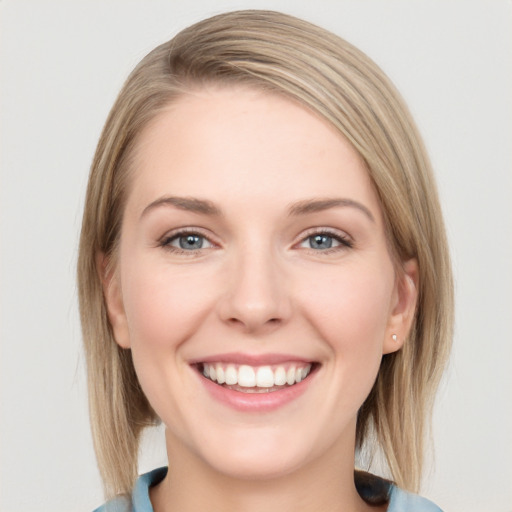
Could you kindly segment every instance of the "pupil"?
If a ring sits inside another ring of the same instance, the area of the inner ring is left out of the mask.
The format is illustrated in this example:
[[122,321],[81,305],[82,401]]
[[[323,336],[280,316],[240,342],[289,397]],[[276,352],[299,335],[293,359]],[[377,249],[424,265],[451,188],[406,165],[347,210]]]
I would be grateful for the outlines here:
[[333,247],[332,246],[332,237],[325,235],[316,235],[312,237],[312,244],[313,248],[326,249]]
[[202,239],[200,236],[196,235],[186,235],[188,236],[180,237],[179,242],[181,248],[184,249],[200,249],[202,246]]

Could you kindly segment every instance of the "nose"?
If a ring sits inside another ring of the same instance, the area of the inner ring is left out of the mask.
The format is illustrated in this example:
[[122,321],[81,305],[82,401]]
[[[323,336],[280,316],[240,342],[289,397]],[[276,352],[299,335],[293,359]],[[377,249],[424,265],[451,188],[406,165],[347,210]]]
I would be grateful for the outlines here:
[[247,248],[243,253],[232,259],[225,288],[218,304],[219,313],[221,320],[246,332],[251,333],[271,330],[287,321],[291,313],[290,292],[285,274],[277,259],[268,248]]

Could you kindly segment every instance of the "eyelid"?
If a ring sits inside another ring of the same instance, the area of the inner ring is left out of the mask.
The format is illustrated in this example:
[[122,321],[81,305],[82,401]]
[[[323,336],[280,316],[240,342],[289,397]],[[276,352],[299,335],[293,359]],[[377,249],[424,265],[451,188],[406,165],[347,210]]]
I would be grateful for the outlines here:
[[330,236],[340,242],[340,246],[338,246],[321,251],[313,249],[309,249],[317,253],[322,252],[326,253],[332,250],[337,250],[349,248],[352,248],[354,244],[353,238],[344,231],[335,228],[319,227],[310,228],[301,233],[294,245],[294,247],[304,242],[309,238],[316,235],[322,235],[322,234]]
[[[214,248],[219,247],[219,244],[213,240],[213,238],[210,234],[206,234],[204,229],[194,226],[188,226],[174,229],[165,233],[162,237],[159,238],[157,242],[160,247],[167,249],[173,252],[178,252],[192,254],[204,250],[208,250]],[[204,247],[197,249],[186,250],[178,247],[171,246],[170,242],[179,238],[182,236],[191,235],[197,235],[207,240],[211,247]]]
[[[219,247],[219,243],[215,241],[211,234],[207,234],[204,229],[196,226],[188,226],[176,228],[167,232],[157,240],[158,246],[168,249],[174,252],[179,252],[193,254],[201,251]],[[299,246],[309,238],[316,235],[327,235],[337,240],[340,245],[327,249],[321,250],[309,248],[316,253],[322,252],[326,253],[333,251],[341,250],[353,247],[354,243],[353,238],[344,231],[335,228],[319,226],[310,228],[302,232],[293,244],[293,248]],[[178,247],[171,246],[169,242],[189,234],[195,234],[205,239],[210,246],[197,249],[184,250]]]

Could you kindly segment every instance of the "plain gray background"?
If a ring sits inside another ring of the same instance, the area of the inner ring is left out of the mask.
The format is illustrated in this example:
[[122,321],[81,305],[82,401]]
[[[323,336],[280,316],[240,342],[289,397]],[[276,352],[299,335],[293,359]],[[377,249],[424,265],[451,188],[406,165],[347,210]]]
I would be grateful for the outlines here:
[[[298,15],[334,31],[366,51],[387,72],[404,95],[423,134],[437,174],[452,249],[457,289],[457,323],[453,359],[439,395],[434,422],[435,459],[426,475],[423,492],[448,512],[512,511],[512,221],[512,2],[504,0],[435,0],[199,1],[181,2],[144,0],[71,1],[0,1],[1,137],[0,159],[1,250],[0,254],[1,350],[0,511],[89,511],[103,501],[89,431],[74,274],[82,203],[90,162],[106,115],[129,70],[150,50],[189,24],[210,15],[237,8],[270,8]],[[165,463],[160,431],[150,435],[140,464],[143,471]]]

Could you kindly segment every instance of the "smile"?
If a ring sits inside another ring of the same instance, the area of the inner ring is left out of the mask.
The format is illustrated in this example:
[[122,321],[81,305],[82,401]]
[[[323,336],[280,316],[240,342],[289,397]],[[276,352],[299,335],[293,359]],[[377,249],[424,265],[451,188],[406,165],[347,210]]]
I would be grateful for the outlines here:
[[265,393],[278,391],[295,385],[307,378],[312,369],[313,365],[304,363],[288,363],[285,365],[269,365],[261,366],[239,365],[218,362],[220,363],[203,363],[199,368],[204,377],[224,387],[237,391],[247,393]]
[[201,386],[214,401],[238,412],[247,413],[270,413],[287,405],[307,393],[308,389],[312,388],[322,367],[321,363],[292,355],[280,354],[270,354],[252,355],[237,353],[227,353],[222,355],[210,356],[202,360],[190,361],[190,365],[199,379]]

